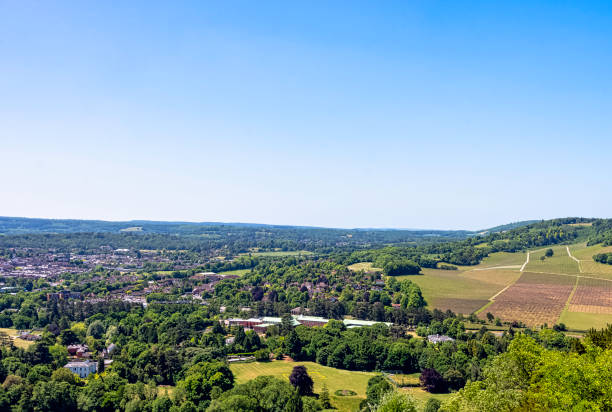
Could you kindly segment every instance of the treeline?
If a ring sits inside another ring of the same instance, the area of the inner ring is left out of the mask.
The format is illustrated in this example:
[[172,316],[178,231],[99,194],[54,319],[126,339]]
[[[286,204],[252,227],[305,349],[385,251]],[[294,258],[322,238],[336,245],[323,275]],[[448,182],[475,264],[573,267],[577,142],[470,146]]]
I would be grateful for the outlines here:
[[[138,221],[118,222],[9,218],[0,218],[0,244],[0,248],[18,247],[45,248],[64,250],[94,249],[108,244],[115,248],[187,250],[202,252],[217,249],[224,249],[232,255],[247,252],[251,247],[266,250],[307,250],[322,253],[328,253],[335,249],[353,249],[390,244],[401,244],[444,241],[464,238],[470,233],[465,231],[433,231],[338,229],[264,225],[208,223],[183,223]],[[119,231],[135,227],[139,230],[127,232]]]
[[592,227],[593,235],[589,238],[588,245],[589,246],[601,243],[605,246],[612,246],[612,219],[601,219],[593,222]]
[[[351,252],[337,251],[330,256],[336,261],[348,265],[359,262],[372,262],[377,267],[384,269],[386,263],[390,269],[405,263],[406,267],[399,270],[400,274],[417,274],[416,266],[423,268],[438,268],[441,264],[464,265],[476,265],[491,253],[500,252],[517,252],[536,247],[575,242],[579,240],[588,240],[590,244],[601,243],[612,244],[612,220],[600,219],[570,218],[563,218],[533,223],[503,231],[474,236],[464,240],[405,246],[389,246]],[[393,270],[385,270],[385,274],[398,274]]]
[[593,259],[597,262],[605,264],[609,264],[612,265],[612,253],[600,253],[602,254],[597,254],[593,256]]

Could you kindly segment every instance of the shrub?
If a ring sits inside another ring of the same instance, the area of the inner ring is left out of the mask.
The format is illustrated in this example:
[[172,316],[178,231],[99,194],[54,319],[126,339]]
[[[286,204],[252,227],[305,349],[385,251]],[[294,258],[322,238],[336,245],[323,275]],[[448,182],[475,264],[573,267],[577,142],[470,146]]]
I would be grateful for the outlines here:
[[447,391],[447,384],[444,378],[440,374],[439,372],[434,369],[430,368],[426,368],[421,372],[420,378],[421,386],[427,391],[431,393],[442,393]]
[[263,348],[254,352],[255,359],[258,361],[269,361],[270,359],[270,353],[269,349],[265,348]]
[[357,393],[353,391],[348,389],[339,389],[334,392],[334,394],[337,396],[355,396],[356,394]]
[[385,393],[382,397],[376,409],[377,412],[396,412],[400,411],[405,412],[417,412],[416,403],[413,398],[406,394],[394,390]]
[[440,409],[441,405],[441,401],[437,399],[433,398],[430,398],[426,403],[423,412],[436,412]]

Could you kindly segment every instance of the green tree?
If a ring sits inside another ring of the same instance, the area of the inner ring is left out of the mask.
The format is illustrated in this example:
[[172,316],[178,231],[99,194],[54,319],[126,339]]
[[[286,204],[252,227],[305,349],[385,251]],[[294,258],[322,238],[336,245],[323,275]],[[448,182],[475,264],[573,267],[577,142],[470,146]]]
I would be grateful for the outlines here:
[[52,381],[60,382],[64,382],[68,383],[72,385],[80,385],[80,377],[75,374],[67,368],[61,367],[53,371],[51,378]]
[[106,329],[102,321],[98,320],[96,320],[91,323],[87,329],[87,335],[92,337],[96,339],[101,339],[105,333]]
[[285,341],[285,351],[289,356],[295,360],[299,360],[301,356],[302,348],[302,343],[296,331],[292,330],[287,337]]
[[60,339],[61,343],[65,346],[78,343],[79,342],[79,338],[77,335],[73,330],[69,329],[65,329],[60,332]]
[[293,323],[293,319],[291,315],[287,313],[286,313],[282,315],[281,320],[281,333],[282,335],[286,335],[290,333],[294,328]]
[[308,374],[307,369],[304,365],[299,365],[294,367],[289,377],[290,382],[298,391],[301,396],[307,395],[311,395],[313,391],[313,382],[312,378]]
[[179,381],[178,386],[184,390],[186,395],[187,400],[191,401],[197,405],[203,401],[211,400],[210,394],[213,387],[219,387],[221,390],[226,391],[232,388],[234,381],[234,377],[227,364],[220,362],[201,362],[191,367],[187,370],[185,379]]
[[66,382],[50,381],[49,382],[40,381],[33,388],[31,401],[34,411],[63,411],[67,412],[72,411],[77,411],[77,393],[75,387]]
[[170,398],[166,396],[160,396],[153,401],[151,405],[151,411],[154,412],[170,412],[170,411],[172,407],[172,402]]
[[435,398],[429,398],[426,403],[424,407],[423,412],[438,412],[441,406],[441,401]]
[[322,389],[322,390],[319,396],[319,400],[323,409],[332,409],[331,401],[329,392],[326,384],[324,382]]
[[260,376],[244,384],[238,385],[232,389],[223,393],[220,397],[212,401],[206,412],[263,411],[301,412],[303,408],[302,399],[294,388],[289,382],[270,376]]
[[376,412],[417,412],[416,403],[414,399],[407,394],[394,390],[392,390],[383,394],[376,408]]

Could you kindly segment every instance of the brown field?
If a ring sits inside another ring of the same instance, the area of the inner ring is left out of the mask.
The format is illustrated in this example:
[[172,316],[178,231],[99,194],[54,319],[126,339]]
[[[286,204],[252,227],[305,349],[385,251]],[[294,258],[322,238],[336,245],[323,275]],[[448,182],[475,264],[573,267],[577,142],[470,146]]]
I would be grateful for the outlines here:
[[569,312],[595,313],[606,314],[612,314],[612,282],[610,281],[588,278],[581,277],[575,292],[568,307]]
[[577,277],[537,273],[524,272],[519,280],[497,297],[492,305],[480,313],[481,318],[489,311],[504,321],[521,321],[530,326],[538,326],[545,323],[552,325],[557,322],[574,287]]
[[450,298],[438,298],[435,302],[435,308],[445,311],[449,309],[456,313],[469,314],[473,313],[488,303],[489,301],[485,299],[472,299]]

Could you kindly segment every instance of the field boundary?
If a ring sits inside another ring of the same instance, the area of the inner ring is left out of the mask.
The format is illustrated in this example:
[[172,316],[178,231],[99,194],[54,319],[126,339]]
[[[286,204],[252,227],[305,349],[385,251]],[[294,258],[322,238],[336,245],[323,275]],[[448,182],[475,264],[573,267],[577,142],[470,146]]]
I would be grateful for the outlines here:
[[578,263],[579,273],[582,273],[581,261],[572,255],[570,251],[569,246],[566,246],[566,249],[569,257]]
[[[560,314],[558,319],[556,323],[560,323],[559,322],[562,317],[564,313],[569,311],[569,307],[571,306],[571,302],[579,284],[580,276],[576,276],[576,280],[573,288],[566,302],[565,306],[563,310]],[[568,248],[568,252],[569,254],[569,250]]]
[[580,274],[569,274],[563,273],[545,272],[529,270],[528,272],[530,273],[541,274],[553,275],[562,276],[577,277],[582,278],[600,280],[605,281],[612,282],[612,279],[603,278],[591,276],[587,276]]
[[531,252],[529,251],[528,250],[526,260],[523,264],[520,269],[521,272],[524,272],[526,265],[529,263],[530,255]]
[[496,298],[513,285],[523,276],[521,275],[513,282],[509,284],[499,291],[494,295],[488,299],[489,301],[483,306],[474,312],[477,315],[490,306],[494,303],[495,299]]

